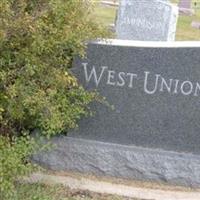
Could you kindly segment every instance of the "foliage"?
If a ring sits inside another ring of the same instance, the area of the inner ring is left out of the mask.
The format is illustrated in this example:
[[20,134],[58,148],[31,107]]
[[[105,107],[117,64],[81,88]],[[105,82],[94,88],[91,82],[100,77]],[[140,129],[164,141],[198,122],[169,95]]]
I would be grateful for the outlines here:
[[35,152],[39,148],[37,144],[34,139],[27,136],[22,136],[18,138],[14,138],[14,137],[11,139],[7,137],[1,136],[0,137],[0,199],[5,200],[10,199],[14,199],[15,195],[16,195],[15,184],[16,178],[20,176],[26,175],[33,170],[34,166],[29,163],[27,159],[27,158]]
[[48,136],[54,135],[75,127],[78,119],[83,115],[89,114],[88,104],[96,98],[95,94],[84,91],[82,87],[77,84],[77,80],[70,74],[69,70],[74,55],[83,55],[85,46],[83,41],[100,37],[104,37],[107,33],[104,28],[97,25],[92,19],[90,2],[87,0],[2,0],[0,2],[0,104],[0,133],[4,135],[8,133],[11,135],[27,130],[39,129]]

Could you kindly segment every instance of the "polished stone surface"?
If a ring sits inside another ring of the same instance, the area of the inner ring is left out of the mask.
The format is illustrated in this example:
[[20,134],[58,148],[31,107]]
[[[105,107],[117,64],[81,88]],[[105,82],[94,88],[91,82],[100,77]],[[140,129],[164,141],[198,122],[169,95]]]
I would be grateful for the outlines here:
[[[190,45],[168,45],[163,42],[160,46],[153,43],[143,42],[133,42],[128,46],[122,40],[120,46],[118,40],[113,40],[113,42],[105,44],[99,43],[90,43],[87,52],[87,58],[83,59],[75,59],[73,71],[81,84],[88,90],[92,91],[97,90],[98,93],[106,98],[110,105],[110,107],[98,102],[91,105],[92,110],[96,112],[93,117],[89,117],[82,119],[79,123],[79,129],[70,133],[70,136],[106,142],[140,146],[144,147],[161,149],[179,152],[188,152],[200,154],[200,109],[199,104],[200,100],[200,46],[198,42]],[[191,47],[195,44],[197,47]]]
[[194,8],[193,10],[191,4],[192,6],[192,4],[191,0],[180,0],[178,4],[179,9],[179,13],[183,15],[190,15],[191,16],[195,14]]
[[192,21],[191,26],[196,29],[200,29],[200,22],[198,21]]

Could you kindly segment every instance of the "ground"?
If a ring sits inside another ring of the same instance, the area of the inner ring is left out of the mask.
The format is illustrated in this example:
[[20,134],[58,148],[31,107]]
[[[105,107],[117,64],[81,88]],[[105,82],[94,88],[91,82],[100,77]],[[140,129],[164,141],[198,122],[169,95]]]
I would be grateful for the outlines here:
[[[191,27],[191,22],[194,21],[199,21],[200,23],[200,1],[198,0],[196,0],[197,3],[195,7],[195,15],[191,16],[186,16],[180,15],[178,21],[176,35],[176,39],[177,41],[190,40],[200,40],[200,30],[196,29]],[[117,7],[106,6],[101,4],[100,1],[95,1],[94,6],[95,4],[94,15],[96,19],[96,20],[105,25],[113,24],[115,20],[116,12]],[[177,3],[177,0],[172,0],[172,3]],[[195,0],[193,0],[193,8]]]
[[86,191],[75,190],[71,190],[68,188],[60,186],[55,186],[53,187],[41,184],[28,184],[30,185],[24,184],[17,184],[17,193],[16,198],[15,200],[61,200],[140,200],[138,199],[137,199],[122,197],[110,195],[102,195]]
[[69,171],[60,172],[43,170],[32,174],[28,177],[24,177],[20,179],[18,179],[18,183],[16,185],[17,192],[15,200],[82,200],[142,200],[146,199],[157,200],[195,200],[200,199],[200,189],[196,188],[191,188],[182,186],[168,185],[167,183],[132,180],[105,176],[98,176],[90,174],[86,174]]

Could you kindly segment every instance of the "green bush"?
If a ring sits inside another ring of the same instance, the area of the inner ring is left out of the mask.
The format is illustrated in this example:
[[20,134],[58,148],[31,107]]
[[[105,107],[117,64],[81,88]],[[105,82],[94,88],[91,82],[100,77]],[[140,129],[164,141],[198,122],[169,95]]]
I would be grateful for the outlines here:
[[96,94],[86,92],[77,83],[75,79],[68,70],[71,67],[73,55],[83,55],[85,46],[84,41],[106,36],[107,32],[104,27],[99,26],[94,22],[91,13],[91,7],[88,0],[1,0],[0,3],[0,96],[0,133],[4,135],[8,133],[11,135],[20,133],[25,130],[39,129],[43,133],[49,136],[66,131],[77,126],[77,121],[81,116],[89,114],[88,104],[96,98]]
[[14,199],[16,194],[15,183],[16,179],[20,176],[26,175],[30,173],[34,168],[34,166],[29,163],[27,158],[38,150],[38,146],[34,139],[27,136],[22,136],[18,138],[13,138],[11,139],[7,137],[1,136],[0,137],[0,198],[1,200]]

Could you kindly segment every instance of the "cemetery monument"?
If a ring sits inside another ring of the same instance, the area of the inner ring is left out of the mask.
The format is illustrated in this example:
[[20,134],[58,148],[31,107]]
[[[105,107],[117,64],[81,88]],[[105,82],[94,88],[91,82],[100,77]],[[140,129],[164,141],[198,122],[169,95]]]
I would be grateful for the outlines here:
[[[78,128],[68,132],[66,136],[53,137],[52,142],[56,145],[54,149],[34,156],[33,160],[43,166],[53,170],[67,170],[140,180],[162,182],[178,185],[193,186],[200,186],[200,109],[199,105],[200,99],[200,42],[157,42],[160,41],[170,41],[174,39],[177,16],[177,9],[166,2],[152,0],[145,4],[134,0],[135,12],[132,12],[132,1],[122,0],[117,23],[118,39],[88,42],[85,58],[75,57],[72,72],[76,77],[78,81],[86,90],[98,92],[101,96],[106,98],[105,103],[99,102],[93,102],[90,109],[94,111],[94,116],[89,116],[80,120]],[[132,39],[145,41],[123,40],[119,39]]]
[[200,110],[199,106],[200,90],[200,42],[176,42],[172,43],[158,42],[141,42],[118,40],[109,40],[105,42],[93,42],[88,44],[87,53],[87,57],[83,59],[77,57],[74,61],[74,65],[73,72],[79,81],[87,90],[96,91],[102,96],[105,96],[110,105],[94,102],[91,106],[92,110],[95,111],[95,115],[80,120],[78,129],[70,131],[67,136],[53,138],[53,142],[58,146],[50,152],[37,155],[34,159],[42,165],[54,170],[73,170],[81,172],[93,173],[99,175],[105,175],[143,180],[166,182],[173,184],[192,186],[200,186],[200,139],[199,135],[200,131]]

